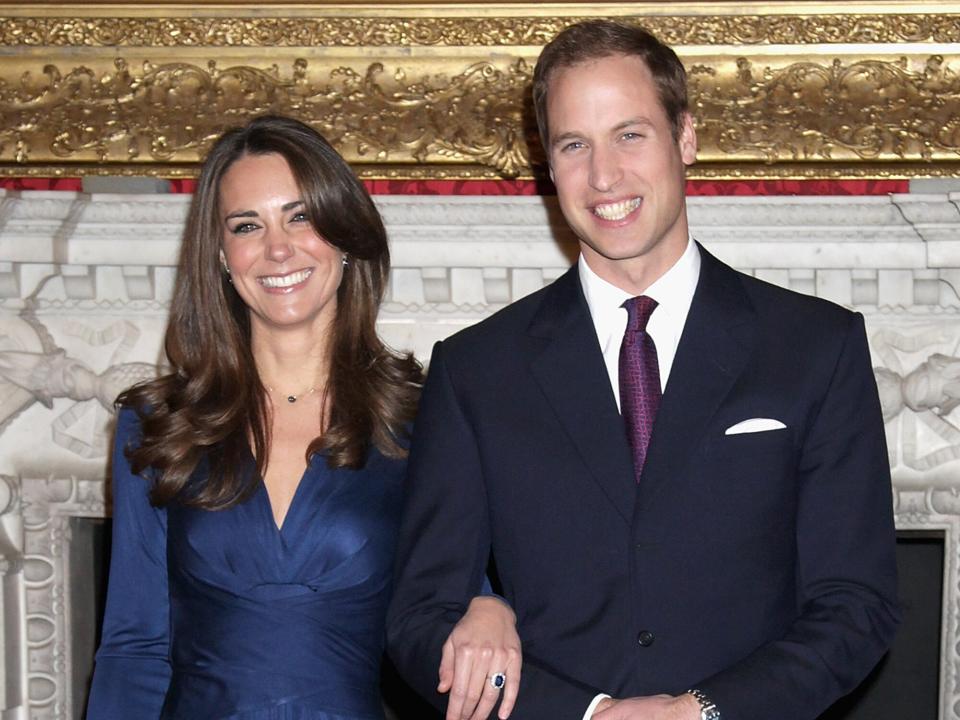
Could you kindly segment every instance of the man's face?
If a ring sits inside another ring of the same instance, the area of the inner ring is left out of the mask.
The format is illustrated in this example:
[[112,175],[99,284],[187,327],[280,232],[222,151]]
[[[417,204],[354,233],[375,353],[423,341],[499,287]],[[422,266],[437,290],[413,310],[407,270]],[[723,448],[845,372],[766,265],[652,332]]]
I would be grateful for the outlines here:
[[686,247],[688,236],[685,206],[685,166],[695,162],[696,138],[691,119],[686,115],[678,139],[673,139],[671,124],[660,101],[652,75],[644,62],[635,56],[613,55],[557,70],[549,83],[547,110],[550,133],[549,159],[563,215],[579,238],[586,261],[599,276],[629,292],[641,292],[674,264]]

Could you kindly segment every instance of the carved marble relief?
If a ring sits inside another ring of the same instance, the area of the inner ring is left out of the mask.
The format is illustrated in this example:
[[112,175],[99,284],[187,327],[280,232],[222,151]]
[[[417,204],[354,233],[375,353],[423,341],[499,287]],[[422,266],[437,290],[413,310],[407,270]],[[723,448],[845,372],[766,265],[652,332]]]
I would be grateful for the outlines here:
[[[73,650],[69,622],[71,517],[104,517],[110,500],[105,481],[112,399],[122,387],[156,373],[187,196],[89,196],[78,193],[0,192],[0,548],[2,668],[10,682],[0,688],[0,708],[18,718],[67,719],[84,689],[72,687]],[[945,614],[942,695],[943,718],[959,718],[960,633],[955,620],[960,612],[960,322],[960,196],[943,194],[836,198],[814,197],[690,198],[692,233],[720,258],[759,277],[856,308],[865,316],[886,423],[899,527],[946,531],[948,610]],[[552,200],[533,197],[378,196],[391,240],[394,269],[379,325],[388,342],[427,358],[433,343],[558,277],[575,257],[575,243]]]

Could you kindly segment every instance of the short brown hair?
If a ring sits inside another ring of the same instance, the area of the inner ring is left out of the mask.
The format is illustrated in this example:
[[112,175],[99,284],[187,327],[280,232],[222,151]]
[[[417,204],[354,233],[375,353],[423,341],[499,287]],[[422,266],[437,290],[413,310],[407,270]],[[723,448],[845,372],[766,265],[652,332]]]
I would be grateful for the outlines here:
[[686,72],[675,52],[642,27],[608,20],[591,20],[575,24],[565,29],[546,45],[539,57],[534,71],[533,90],[533,102],[541,141],[549,159],[549,125],[547,115],[547,103],[549,83],[555,71],[589,61],[616,55],[636,56],[644,62],[653,76],[661,103],[670,121],[674,140],[678,139],[688,107]]

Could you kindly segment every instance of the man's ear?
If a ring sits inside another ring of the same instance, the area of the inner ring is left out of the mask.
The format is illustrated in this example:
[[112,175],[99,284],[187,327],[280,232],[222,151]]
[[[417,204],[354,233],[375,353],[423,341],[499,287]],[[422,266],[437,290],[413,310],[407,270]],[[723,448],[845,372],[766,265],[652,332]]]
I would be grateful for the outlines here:
[[691,165],[696,161],[697,147],[697,139],[692,116],[689,112],[685,112],[683,116],[678,139],[678,145],[680,150],[682,162],[686,165]]

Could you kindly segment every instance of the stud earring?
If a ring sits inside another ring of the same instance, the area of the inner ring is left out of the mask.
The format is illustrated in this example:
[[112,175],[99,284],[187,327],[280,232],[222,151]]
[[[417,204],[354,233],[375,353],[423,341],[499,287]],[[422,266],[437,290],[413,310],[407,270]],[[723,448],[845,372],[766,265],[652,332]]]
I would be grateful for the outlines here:
[[342,260],[342,266],[345,267],[349,266],[349,262],[348,257],[347,255],[343,255]]

